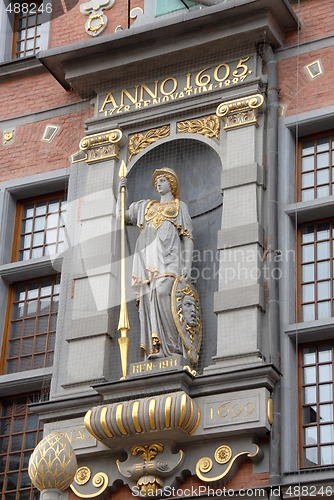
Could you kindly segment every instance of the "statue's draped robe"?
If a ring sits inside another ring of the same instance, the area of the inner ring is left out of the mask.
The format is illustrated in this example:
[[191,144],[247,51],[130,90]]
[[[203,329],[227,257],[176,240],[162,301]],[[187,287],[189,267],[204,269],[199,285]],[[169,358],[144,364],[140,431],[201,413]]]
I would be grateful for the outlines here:
[[178,200],[163,204],[153,200],[141,200],[130,205],[128,213],[129,221],[140,228],[140,234],[137,240],[133,264],[132,285],[139,300],[139,309],[141,336],[141,347],[148,355],[155,352],[151,337],[159,337],[162,355],[169,356],[176,353],[185,355],[185,350],[176,328],[171,311],[171,291],[174,280],[180,276],[183,265],[183,238],[192,238],[192,225],[186,204]]

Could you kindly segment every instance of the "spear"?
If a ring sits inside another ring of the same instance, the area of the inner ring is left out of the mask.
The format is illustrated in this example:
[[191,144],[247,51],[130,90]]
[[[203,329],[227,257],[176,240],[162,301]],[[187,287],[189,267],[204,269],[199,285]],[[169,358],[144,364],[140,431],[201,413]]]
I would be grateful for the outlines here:
[[[128,375],[128,355],[130,340],[128,337],[128,332],[130,329],[126,298],[126,245],[125,220],[126,187],[122,186],[120,194],[121,200],[121,304],[118,328],[121,335],[118,339],[120,350],[123,379]],[[127,169],[124,161],[122,161],[119,171],[119,178],[122,179],[127,177]]]

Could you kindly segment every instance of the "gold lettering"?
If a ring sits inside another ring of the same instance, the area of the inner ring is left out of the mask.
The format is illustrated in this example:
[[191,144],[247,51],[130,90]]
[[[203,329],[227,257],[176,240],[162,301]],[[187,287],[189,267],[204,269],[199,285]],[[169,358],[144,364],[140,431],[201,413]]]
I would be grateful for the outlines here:
[[191,81],[192,73],[187,73],[186,76],[186,85],[185,89],[190,89],[192,88]]
[[135,96],[132,96],[130,92],[126,89],[122,89],[121,94],[121,105],[124,106],[124,98],[126,97],[134,104],[136,104],[138,101],[138,91],[139,87],[137,85],[135,88]]
[[139,365],[134,365],[133,368],[133,373],[139,373]]
[[[160,86],[160,90],[163,95],[166,96],[173,94],[177,88],[178,84],[178,81],[173,77],[169,77],[164,80],[163,81]],[[166,84],[170,81],[173,82],[173,86],[171,90],[170,91],[166,91],[165,88]]]
[[[214,78],[217,82],[221,82],[225,81],[228,77],[230,73],[230,66],[227,64],[224,63],[217,66],[214,71]],[[220,77],[219,74],[220,69],[224,67],[225,69],[225,73],[224,77]]]
[[158,96],[158,85],[159,81],[157,79],[154,83],[154,91],[151,90],[146,84],[142,84],[140,87],[140,101],[143,101],[144,99],[144,91],[148,94],[153,98],[157,98]]
[[118,105],[112,93],[108,93],[99,112],[103,112],[106,105],[110,103],[113,104],[114,110],[117,106],[118,108]]
[[148,371],[152,371],[153,367],[153,363],[151,361],[150,363],[146,363],[146,370]]

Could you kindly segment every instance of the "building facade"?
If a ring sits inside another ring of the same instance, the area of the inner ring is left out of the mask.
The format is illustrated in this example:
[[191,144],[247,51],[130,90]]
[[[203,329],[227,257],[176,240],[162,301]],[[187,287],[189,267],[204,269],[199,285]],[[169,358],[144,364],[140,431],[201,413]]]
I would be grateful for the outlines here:
[[[34,463],[35,481],[44,498],[125,498],[156,493],[175,498],[222,496],[324,497],[334,495],[333,339],[334,295],[334,98],[332,81],[334,16],[330,0],[76,0],[4,1],[0,8],[0,82],[2,87],[0,189],[0,312],[1,352],[0,397],[0,490],[5,500],[37,499],[40,495],[28,475],[28,460],[41,439],[55,432],[64,436],[75,454],[78,468],[71,486],[61,481],[55,460],[50,466],[55,482],[47,481],[40,454]],[[157,198],[151,178],[154,169],[174,168],[180,181],[180,199],[187,204],[193,227],[192,282],[198,292],[201,312],[197,362],[179,355],[145,360],[141,353],[138,304],[129,279],[139,228],[127,225],[125,237],[126,260],[121,257],[122,230],[117,212],[119,170],[127,164],[127,203]],[[118,341],[122,283],[121,262],[126,264],[126,296],[130,329],[125,333],[130,340],[127,362]]]

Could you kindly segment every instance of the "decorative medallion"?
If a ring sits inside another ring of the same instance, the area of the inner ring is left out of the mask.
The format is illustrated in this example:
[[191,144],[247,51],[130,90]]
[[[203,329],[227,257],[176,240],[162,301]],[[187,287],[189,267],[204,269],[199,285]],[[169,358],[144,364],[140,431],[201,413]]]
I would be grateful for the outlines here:
[[10,143],[12,144],[14,141],[14,135],[15,129],[11,129],[13,130],[4,131],[3,134],[3,145],[8,145],[6,144]]
[[259,109],[262,105],[264,101],[263,95],[259,94],[255,94],[253,95],[221,103],[217,108],[216,113],[218,117],[222,117],[225,123],[224,130],[228,130],[230,129],[253,124],[257,125],[257,118],[259,113]]
[[202,341],[202,328],[200,304],[197,291],[191,283],[187,283],[182,277],[180,279],[176,278],[172,288],[171,299],[173,319],[190,361],[193,365],[197,364]]
[[203,135],[209,138],[214,138],[219,139],[220,123],[219,118],[215,115],[211,115],[203,118],[188,120],[177,123],[177,129],[178,133],[195,133]]
[[132,157],[136,155],[145,149],[152,144],[159,140],[169,136],[170,134],[170,126],[166,125],[156,129],[152,129],[144,133],[139,133],[132,135],[129,141],[128,147],[129,155],[128,161],[132,160]]
[[78,485],[83,485],[87,483],[90,479],[91,475],[91,472],[89,468],[85,466],[83,466],[78,469],[75,475],[74,480]]
[[112,8],[116,0],[90,0],[80,5],[80,12],[85,15],[88,15],[89,17],[85,24],[86,33],[94,37],[102,33],[105,28],[107,24],[108,20],[106,16],[102,11]]

